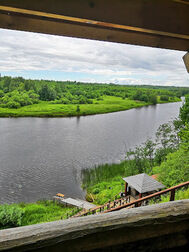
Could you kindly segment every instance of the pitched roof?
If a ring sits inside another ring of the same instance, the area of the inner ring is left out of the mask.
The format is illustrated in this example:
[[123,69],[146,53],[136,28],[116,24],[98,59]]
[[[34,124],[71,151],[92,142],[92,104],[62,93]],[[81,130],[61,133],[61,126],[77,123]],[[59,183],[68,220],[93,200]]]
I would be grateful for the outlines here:
[[123,178],[124,181],[128,183],[128,185],[132,187],[138,191],[140,193],[144,193],[153,191],[161,189],[165,187],[165,186],[153,178],[144,173],[140,174]]

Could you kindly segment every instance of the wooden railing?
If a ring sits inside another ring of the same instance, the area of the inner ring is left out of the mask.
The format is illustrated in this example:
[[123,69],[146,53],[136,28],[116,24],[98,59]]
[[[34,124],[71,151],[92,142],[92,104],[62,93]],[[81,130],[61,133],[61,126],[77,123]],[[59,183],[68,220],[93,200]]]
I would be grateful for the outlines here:
[[119,205],[120,206],[129,202],[130,202],[130,197],[129,195],[126,197],[122,198],[112,201],[110,201],[106,203],[103,205],[98,206],[85,211],[86,210],[83,210],[77,214],[72,217],[76,217],[85,216],[91,214],[96,214],[97,212],[102,213],[106,211],[107,210],[112,209],[110,208],[115,207]]
[[189,181],[183,183],[155,193],[144,197],[134,201],[130,202],[130,196],[116,200],[112,201],[114,202],[109,202],[105,204],[91,209],[85,212],[83,212],[80,214],[75,215],[74,217],[85,216],[92,214],[101,213],[106,213],[119,210],[124,208],[131,207],[138,207],[145,203],[147,204],[149,200],[165,194],[170,192],[170,201],[174,201],[175,197],[175,191],[180,188],[184,187],[189,186]]
[[164,195],[165,194],[169,192],[170,192],[170,201],[174,201],[175,199],[175,191],[180,188],[184,187],[189,186],[189,181],[188,181],[186,182],[185,182],[175,186],[169,188],[161,191],[144,197],[137,200],[115,208],[109,209],[111,210],[104,211],[104,213],[110,212],[113,211],[119,210],[123,208],[129,207],[133,205],[135,206],[133,207],[137,207],[139,206],[144,202],[157,197],[158,196]]

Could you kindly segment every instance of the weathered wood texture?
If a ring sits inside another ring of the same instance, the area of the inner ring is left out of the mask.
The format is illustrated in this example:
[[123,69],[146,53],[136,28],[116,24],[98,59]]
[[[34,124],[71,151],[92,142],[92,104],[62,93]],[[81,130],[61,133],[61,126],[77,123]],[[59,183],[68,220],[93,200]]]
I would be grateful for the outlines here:
[[188,73],[189,73],[189,52],[187,53],[183,56],[183,58],[184,62]]
[[189,50],[189,5],[187,1],[165,0],[153,0],[149,1],[143,0],[71,0],[31,0],[0,0],[0,27],[4,28],[38,32],[76,37],[86,38],[109,41],[134,44],[181,50],[185,51]]
[[0,231],[0,250],[25,251],[31,250],[38,251],[93,251],[126,251],[154,251],[179,247],[187,247],[189,243],[189,200],[182,200],[143,207],[131,209],[95,216],[89,216],[66,220],[23,227],[4,230]]

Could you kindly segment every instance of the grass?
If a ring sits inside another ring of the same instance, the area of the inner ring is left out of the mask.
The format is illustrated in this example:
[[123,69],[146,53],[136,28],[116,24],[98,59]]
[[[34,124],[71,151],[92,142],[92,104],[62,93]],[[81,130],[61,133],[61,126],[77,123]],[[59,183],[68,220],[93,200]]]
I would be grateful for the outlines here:
[[119,198],[118,193],[119,194],[123,189],[124,191],[124,181],[123,181],[121,176],[117,176],[113,178],[105,181],[102,181],[94,185],[87,188],[87,192],[86,199],[90,201],[91,199],[95,200],[92,202],[97,205],[101,205],[109,201],[110,201],[114,200],[115,196],[118,196],[117,198]]
[[129,176],[128,172],[126,172],[128,167],[127,164],[130,161],[123,161],[117,164],[105,164],[97,166],[92,169],[88,169],[82,170],[82,186],[85,190],[86,189],[89,187],[99,183],[102,181],[108,181],[118,176]]
[[[16,226],[22,226],[35,224],[39,223],[48,222],[64,219],[75,214],[79,211],[77,208],[73,207],[65,207],[62,205],[49,200],[43,200],[35,203],[22,203],[7,205],[1,205],[0,208],[0,229]],[[15,222],[15,213],[19,211],[22,213],[21,216],[17,217],[20,219]],[[6,216],[7,217],[7,221],[5,223],[5,221]],[[13,224],[16,223],[16,225]]]
[[[77,105],[67,104],[69,105],[61,104],[52,104],[49,102],[45,102],[41,101],[40,103],[22,107],[17,109],[1,108],[0,106],[0,117],[57,117],[62,117],[77,116],[88,115],[108,113],[113,112],[126,110],[134,108],[141,107],[146,105],[150,105],[150,103],[143,102],[126,99],[123,99],[119,97],[109,96],[104,96],[102,101],[93,100],[93,104],[79,104],[80,112],[76,112],[77,108]],[[180,99],[175,97],[175,98],[172,102],[180,101]],[[160,101],[158,97],[158,103],[165,103]]]
[[86,199],[89,201],[93,201],[95,205],[100,205],[105,203],[109,201],[110,200],[114,199],[114,197],[122,191],[124,190],[124,182],[122,178],[127,176],[134,175],[130,169],[128,163],[133,161],[123,161],[117,164],[108,164],[100,165],[92,169],[86,169],[82,171],[82,186],[86,191],[87,189]]

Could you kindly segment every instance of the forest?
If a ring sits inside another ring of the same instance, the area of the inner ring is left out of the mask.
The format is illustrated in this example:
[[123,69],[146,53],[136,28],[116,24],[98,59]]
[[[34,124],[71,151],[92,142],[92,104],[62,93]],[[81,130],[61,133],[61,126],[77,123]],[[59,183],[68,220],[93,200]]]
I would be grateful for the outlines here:
[[180,97],[183,96],[189,92],[189,88],[181,87],[182,88],[174,87],[146,86],[136,86],[107,84],[85,83],[66,81],[34,80],[30,80],[19,77],[14,78],[7,76],[0,77],[0,116],[61,116],[84,115],[89,114],[104,113],[123,110],[146,105],[167,102],[172,102],[179,101]]

